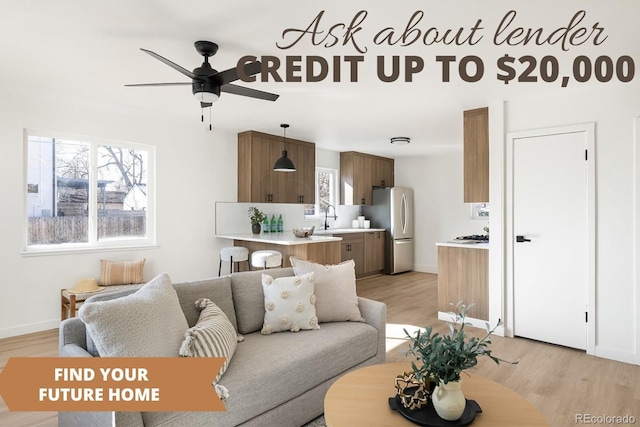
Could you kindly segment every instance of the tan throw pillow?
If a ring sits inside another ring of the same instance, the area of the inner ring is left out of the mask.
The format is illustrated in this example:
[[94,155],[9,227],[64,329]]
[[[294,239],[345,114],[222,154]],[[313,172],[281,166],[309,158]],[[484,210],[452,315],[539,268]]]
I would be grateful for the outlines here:
[[98,352],[101,357],[178,357],[180,347],[185,331],[189,326],[180,305],[179,299],[168,275],[163,272],[133,293],[119,298],[104,301],[86,302],[79,309],[78,316],[85,324]]
[[143,283],[143,270],[146,259],[143,259],[135,261],[115,261],[101,260],[101,276],[100,280],[102,286],[129,284],[136,284]]
[[316,311],[319,322],[348,321],[365,321],[360,312],[358,305],[358,299],[356,291],[355,263],[352,259],[336,265],[325,265],[293,257],[289,257],[296,276],[311,272],[315,274]]
[[183,341],[180,348],[179,355],[185,357],[225,357],[226,359],[219,373],[216,377],[213,383],[216,384],[225,372],[237,346],[237,342],[243,339],[237,336],[235,329],[226,315],[214,302],[207,298],[200,298],[195,303],[196,308],[201,311],[197,323],[192,327],[186,330]]
[[294,276],[275,278],[266,274],[262,274],[262,281],[265,305],[265,315],[263,327],[261,332],[264,336],[275,332],[286,331],[296,332],[304,330],[320,329],[316,315],[315,304],[316,298],[314,294],[314,275],[313,272],[299,276]]

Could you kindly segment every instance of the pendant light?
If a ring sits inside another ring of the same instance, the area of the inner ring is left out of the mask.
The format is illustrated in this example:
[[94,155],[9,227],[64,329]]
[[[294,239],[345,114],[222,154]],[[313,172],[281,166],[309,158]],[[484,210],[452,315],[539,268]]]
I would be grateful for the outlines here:
[[[296,168],[292,160],[287,157],[287,152],[285,148],[282,152],[282,157],[275,162],[273,170],[280,172],[295,172]],[[283,128],[283,145],[286,140],[286,129],[290,126],[287,124],[283,124],[279,125]]]

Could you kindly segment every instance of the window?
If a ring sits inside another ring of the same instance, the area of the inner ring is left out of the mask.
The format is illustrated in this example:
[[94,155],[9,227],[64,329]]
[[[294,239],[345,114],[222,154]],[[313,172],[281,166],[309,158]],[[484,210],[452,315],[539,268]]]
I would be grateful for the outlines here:
[[315,204],[309,204],[305,205],[305,217],[321,217],[329,204],[336,206],[337,192],[337,169],[316,168]]
[[151,147],[122,143],[100,142],[77,138],[60,138],[27,133],[26,140],[27,161],[26,182],[26,250],[72,249],[114,246],[124,246],[154,244],[152,185],[153,151]]

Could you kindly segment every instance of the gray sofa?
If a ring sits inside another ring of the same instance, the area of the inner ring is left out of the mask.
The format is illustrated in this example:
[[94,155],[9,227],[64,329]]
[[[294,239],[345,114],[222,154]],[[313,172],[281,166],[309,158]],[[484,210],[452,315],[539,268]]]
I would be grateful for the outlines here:
[[[239,344],[220,383],[228,389],[230,395],[225,404],[225,412],[82,412],[59,412],[60,427],[83,426],[111,426],[114,419],[116,427],[158,426],[169,427],[222,426],[301,426],[323,413],[324,396],[330,385],[346,372],[365,366],[385,362],[385,335],[386,307],[384,303],[362,298],[358,298],[359,309],[366,322],[341,322],[321,323],[319,330],[292,332],[280,332],[269,335],[261,335],[265,309],[261,280],[262,271],[253,271],[202,281],[174,284],[189,326],[193,326],[200,315],[193,303],[199,298],[208,297],[222,309],[245,340]],[[69,318],[60,324],[59,355],[65,357],[87,357],[98,356],[83,322],[78,318]],[[113,299],[135,292],[138,286],[128,290],[95,295],[85,302]],[[293,276],[293,268],[267,270],[272,277]]]

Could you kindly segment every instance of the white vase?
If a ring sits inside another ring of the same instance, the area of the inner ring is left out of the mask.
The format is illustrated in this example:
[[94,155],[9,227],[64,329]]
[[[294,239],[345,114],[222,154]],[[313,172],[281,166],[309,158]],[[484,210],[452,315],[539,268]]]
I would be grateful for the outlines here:
[[441,383],[433,389],[432,398],[433,406],[437,413],[442,419],[450,421],[458,420],[462,415],[466,406],[466,401],[461,388],[461,383],[462,379],[455,381],[451,381],[446,384]]

